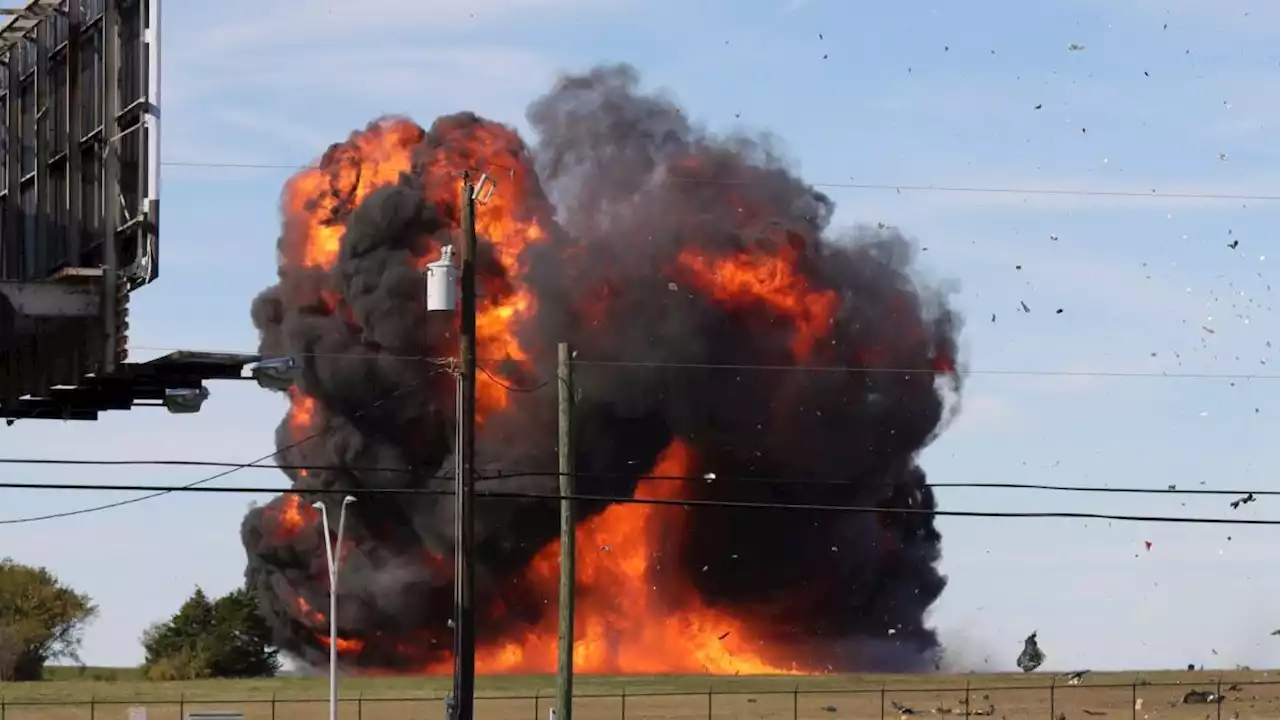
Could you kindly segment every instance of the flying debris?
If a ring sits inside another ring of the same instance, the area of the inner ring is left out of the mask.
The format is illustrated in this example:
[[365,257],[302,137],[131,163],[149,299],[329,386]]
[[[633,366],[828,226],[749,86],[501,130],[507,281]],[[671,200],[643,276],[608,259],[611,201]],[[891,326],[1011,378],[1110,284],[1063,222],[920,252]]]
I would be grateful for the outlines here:
[[1064,675],[1068,680],[1068,685],[1078,685],[1082,683],[1085,675],[1091,671],[1089,669],[1072,672]]
[[1037,640],[1037,632],[1033,632],[1024,639],[1024,647],[1017,659],[1017,666],[1024,672],[1032,672],[1041,666],[1046,659],[1046,655],[1042,651],[1039,646]]
[[1256,496],[1251,492],[1243,496],[1232,501],[1230,505],[1232,509],[1239,509],[1240,506],[1251,503],[1256,501]]
[[[893,227],[833,230],[834,201],[793,174],[768,141],[710,135],[663,95],[643,92],[633,68],[610,65],[562,78],[527,110],[531,143],[509,126],[465,112],[438,118],[427,128],[401,117],[381,118],[332,147],[284,186],[277,281],[251,307],[263,357],[299,359],[282,388],[290,406],[276,433],[279,464],[287,468],[291,491],[250,512],[241,525],[249,582],[282,650],[316,667],[328,663],[328,623],[337,625],[339,662],[347,672],[450,672],[453,547],[452,498],[433,495],[368,496],[349,509],[342,553],[340,616],[325,617],[329,590],[316,491],[334,488],[451,488],[455,382],[446,359],[457,353],[456,316],[423,311],[423,270],[459,232],[461,172],[486,172],[499,183],[476,215],[479,243],[477,450],[481,492],[557,494],[556,392],[523,392],[554,378],[557,342],[572,342],[581,364],[576,371],[577,469],[592,478],[592,494],[623,498],[856,505],[933,510],[936,500],[916,459],[959,408],[958,340],[962,323],[945,293],[916,276],[916,245]],[[925,616],[946,585],[938,567],[941,539],[932,514],[799,513],[740,508],[583,502],[577,529],[579,558],[577,671],[614,674],[923,671],[935,667],[940,642]],[[477,672],[546,673],[556,668],[557,502],[486,498],[476,505]],[[745,476],[829,479],[826,484],[734,482]],[[840,366],[868,372],[779,372],[777,366]]]

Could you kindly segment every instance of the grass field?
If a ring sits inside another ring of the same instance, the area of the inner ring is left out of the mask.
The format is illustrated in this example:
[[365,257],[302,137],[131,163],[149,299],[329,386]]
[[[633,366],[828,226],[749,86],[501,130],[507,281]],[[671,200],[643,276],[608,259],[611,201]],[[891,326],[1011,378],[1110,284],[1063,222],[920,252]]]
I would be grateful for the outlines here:
[[[573,711],[579,720],[722,720],[859,719],[924,720],[924,716],[966,716],[966,685],[969,716],[1008,720],[1031,718],[1038,720],[1258,720],[1280,718],[1280,671],[1230,671],[1225,673],[1162,671],[1158,672],[1090,673],[1077,687],[1051,675],[881,675],[790,678],[683,677],[578,677]],[[134,674],[91,669],[82,674],[62,670],[43,683],[0,684],[3,701],[0,720],[127,720],[130,706],[146,706],[148,720],[184,720],[187,713],[212,710],[238,711],[248,720],[318,720],[325,718],[327,685],[325,677],[155,683],[138,680]],[[341,720],[442,720],[449,678],[356,678],[341,681]],[[555,678],[540,676],[480,678],[476,711],[477,720],[546,720]],[[1217,691],[1220,686],[1226,700],[1220,704],[1184,704],[1183,697],[1190,690]]]

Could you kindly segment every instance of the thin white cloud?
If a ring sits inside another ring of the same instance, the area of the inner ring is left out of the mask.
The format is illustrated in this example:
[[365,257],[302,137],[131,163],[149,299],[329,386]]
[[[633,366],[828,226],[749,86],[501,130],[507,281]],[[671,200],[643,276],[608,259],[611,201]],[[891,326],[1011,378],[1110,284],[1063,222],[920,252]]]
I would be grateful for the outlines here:
[[364,0],[360,3],[341,0],[292,0],[287,3],[263,3],[256,0],[224,0],[213,5],[219,22],[209,25],[181,50],[196,55],[253,51],[266,46],[281,46],[302,43],[322,48],[335,41],[345,41],[390,30],[409,33],[418,30],[436,37],[446,30],[475,29],[506,23],[526,23],[540,18],[553,23],[563,11],[611,11],[625,4],[625,0],[474,0],[464,3],[448,2],[444,0]]
[[191,3],[166,18],[165,152],[170,161],[237,163],[306,163],[356,126],[385,113],[405,113],[429,120],[439,114],[467,109],[503,118],[521,118],[525,102],[554,78],[556,66],[544,52],[524,46],[494,43],[487,33],[506,24],[560,23],[571,10],[577,18],[618,10],[630,0],[477,0],[463,4],[429,0],[370,0],[360,3],[314,0],[264,4],[247,0],[226,0],[208,7]]
[[[518,48],[477,46],[415,49],[400,47],[329,54],[291,53],[277,62],[263,63],[256,57],[228,58],[216,65],[189,71],[200,76],[203,88],[182,105],[167,107],[165,153],[170,162],[306,164],[322,153],[329,143],[340,140],[351,130],[380,115],[395,112],[417,117],[424,125],[440,114],[469,110],[504,120],[521,117],[527,101],[554,78],[556,68],[545,56]],[[313,70],[323,62],[334,63],[321,74]]]
[[267,117],[243,107],[218,107],[211,114],[211,119],[228,127],[235,128],[281,146],[292,153],[304,148],[308,152],[314,152],[334,139],[315,131],[314,127],[299,121],[278,117]]
[[543,54],[517,47],[477,43],[468,45],[416,47],[403,44],[386,46],[358,45],[336,49],[302,49],[276,55],[271,52],[223,58],[202,65],[208,73],[201,79],[206,95],[228,93],[227,99],[240,99],[255,93],[288,93],[264,96],[270,104],[339,104],[354,97],[375,98],[405,105],[430,96],[464,96],[491,91],[527,90],[547,83],[553,77],[554,65]]

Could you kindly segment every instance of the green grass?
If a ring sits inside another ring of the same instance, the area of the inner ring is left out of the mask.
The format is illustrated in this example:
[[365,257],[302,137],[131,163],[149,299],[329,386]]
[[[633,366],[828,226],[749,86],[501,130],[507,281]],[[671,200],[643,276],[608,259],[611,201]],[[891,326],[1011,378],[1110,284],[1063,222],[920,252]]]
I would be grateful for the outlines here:
[[45,668],[46,681],[68,682],[66,681],[127,682],[135,682],[144,680],[141,669],[136,667],[96,667],[92,666],[78,667],[53,666]]
[[[138,669],[126,668],[51,668],[46,682],[0,684],[0,695],[11,701],[89,701],[186,702],[318,698],[327,697],[327,678],[323,676],[236,680],[207,680],[176,682],[152,682],[141,679]],[[926,689],[962,690],[967,684],[974,688],[1006,687],[1046,688],[1053,680],[1052,674],[1027,674],[836,675],[795,677],[673,676],[578,676],[575,680],[575,694],[608,696],[683,693],[704,696],[709,690],[717,694],[784,693],[798,688],[807,693],[856,689],[876,690],[882,686],[901,692]],[[341,682],[341,696],[349,699],[440,698],[450,690],[449,677],[344,677]],[[554,676],[486,676],[477,680],[477,694],[492,698],[545,697],[554,694]],[[1219,673],[1175,671],[1091,673],[1088,684],[1128,684],[1139,676],[1152,683],[1180,683],[1213,686]],[[1244,671],[1223,673],[1226,682],[1247,682],[1274,678],[1280,681],[1280,673]]]
[[[657,676],[643,677],[580,676],[575,681],[574,720],[896,720],[962,718],[969,708],[977,720],[1041,720],[1065,715],[1068,720],[1212,720],[1217,709],[1245,720],[1280,718],[1280,686],[1246,684],[1280,679],[1280,674],[1261,672],[1224,673],[1223,684],[1241,683],[1224,706],[1187,705],[1180,702],[1187,689],[1213,690],[1219,685],[1217,673],[1166,672],[1091,673],[1082,686],[1049,688],[1053,675],[850,675],[794,678]],[[237,711],[247,720],[318,720],[325,716],[327,680],[321,677],[155,683],[134,679],[137,671],[96,668],[84,672],[59,670],[46,682],[0,685],[0,716],[5,720],[133,720],[130,707],[145,707],[148,720],[185,720],[187,713],[204,710]],[[342,679],[339,720],[441,720],[450,679],[441,677],[354,677]],[[476,720],[545,720],[553,703],[554,677],[482,677],[478,679]],[[899,717],[895,702],[914,710]],[[1139,676],[1154,684],[1131,686]],[[1135,700],[1145,704],[1135,712]]]

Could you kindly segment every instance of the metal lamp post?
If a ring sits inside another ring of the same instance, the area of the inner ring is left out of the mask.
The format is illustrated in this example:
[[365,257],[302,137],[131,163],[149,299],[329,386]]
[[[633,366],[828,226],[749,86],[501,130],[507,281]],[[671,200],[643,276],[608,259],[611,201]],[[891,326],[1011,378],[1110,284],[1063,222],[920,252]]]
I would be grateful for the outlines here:
[[[338,720],[338,677],[337,662],[338,648],[337,625],[337,588],[339,557],[335,552],[335,545],[330,535],[330,528],[326,505],[319,501],[312,505],[320,510],[324,533],[326,556],[330,581],[329,638],[329,720]],[[357,499],[351,496],[346,496],[341,503],[336,540],[337,552],[341,551],[347,506]]]

